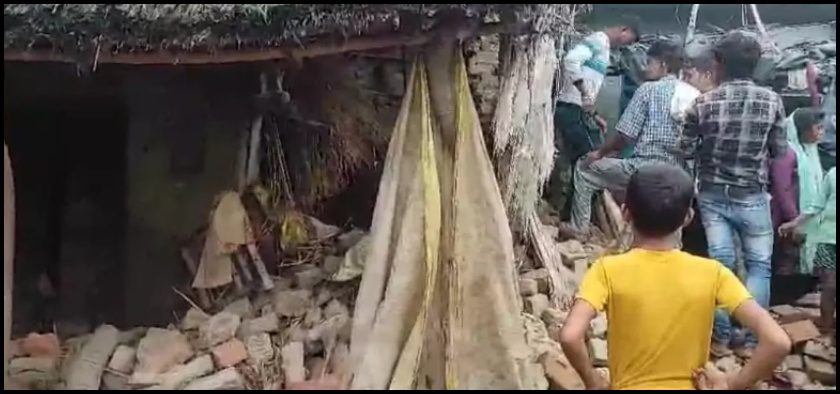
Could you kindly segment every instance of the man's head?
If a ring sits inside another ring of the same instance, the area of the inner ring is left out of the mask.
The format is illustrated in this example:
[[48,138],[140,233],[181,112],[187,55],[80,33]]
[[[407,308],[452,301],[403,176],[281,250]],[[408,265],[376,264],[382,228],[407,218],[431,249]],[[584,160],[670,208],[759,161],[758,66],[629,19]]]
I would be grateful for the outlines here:
[[797,131],[800,143],[805,144],[816,144],[821,141],[824,133],[824,115],[820,110],[809,108],[800,108],[793,113],[793,121]]
[[666,238],[690,222],[693,216],[693,212],[691,208],[694,195],[694,184],[690,176],[682,169],[673,165],[661,163],[644,165],[631,177],[627,189],[624,210],[625,219],[632,224],[636,233],[643,237],[652,238]]
[[737,31],[728,34],[716,43],[713,51],[716,61],[720,64],[722,72],[722,76],[724,80],[743,79],[752,79],[756,67],[761,57],[761,47],[755,36],[742,32]]
[[682,66],[683,60],[683,52],[681,46],[675,42],[670,40],[658,40],[652,44],[647,53],[647,64],[645,73],[647,80],[658,80],[670,74],[677,73]]
[[638,18],[627,16],[623,16],[620,21],[607,29],[606,32],[609,38],[611,48],[618,48],[635,43],[640,38],[639,27],[640,22]]
[[689,60],[684,75],[685,80],[701,92],[705,93],[715,88],[719,82],[718,78],[719,74],[719,66],[715,59],[713,53],[707,51]]

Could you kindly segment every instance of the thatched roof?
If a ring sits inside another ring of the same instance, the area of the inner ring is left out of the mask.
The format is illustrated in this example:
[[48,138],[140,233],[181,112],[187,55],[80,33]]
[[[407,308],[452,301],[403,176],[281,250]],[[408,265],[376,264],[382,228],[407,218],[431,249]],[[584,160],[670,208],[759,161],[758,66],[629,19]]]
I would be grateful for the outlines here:
[[417,33],[435,27],[435,18],[450,11],[458,11],[479,24],[509,24],[516,22],[531,31],[553,31],[569,29],[573,26],[574,13],[581,6],[569,5],[535,4],[502,5],[496,4],[4,4],[4,49],[7,54],[11,51],[49,50],[67,54],[106,50],[109,54],[165,51],[176,52],[213,52],[223,50],[254,50],[294,46],[303,47],[326,37],[350,38],[393,33]]

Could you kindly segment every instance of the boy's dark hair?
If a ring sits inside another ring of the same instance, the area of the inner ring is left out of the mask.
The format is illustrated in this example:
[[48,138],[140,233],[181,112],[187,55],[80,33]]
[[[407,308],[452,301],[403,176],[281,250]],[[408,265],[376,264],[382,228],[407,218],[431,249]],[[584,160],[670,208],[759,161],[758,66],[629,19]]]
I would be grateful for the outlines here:
[[814,125],[820,124],[824,121],[824,116],[823,112],[817,109],[809,108],[800,108],[795,111],[793,115],[793,121],[798,133],[799,140],[802,141],[808,132],[810,132]]
[[638,42],[641,37],[641,28],[640,30],[641,21],[638,17],[631,15],[623,15],[619,17],[617,22],[613,24],[613,26],[622,28],[626,29],[630,31],[634,34],[635,38],[634,42]]
[[716,62],[714,54],[710,51],[703,51],[700,55],[695,56],[688,60],[688,66],[704,72],[709,71],[715,71],[716,66]]
[[681,69],[683,64],[683,55],[682,46],[671,40],[664,39],[656,41],[652,44],[647,52],[648,57],[657,59],[663,62],[666,66],[669,73],[675,73]]
[[722,67],[724,78],[728,80],[735,79],[752,79],[756,67],[761,57],[761,47],[758,41],[751,35],[741,32],[736,31],[728,34],[715,44],[714,50],[715,58]]
[[631,215],[634,228],[642,235],[649,237],[664,237],[675,232],[683,225],[694,198],[694,184],[690,176],[682,169],[673,165],[662,163],[641,166],[631,178],[627,188],[625,204]]

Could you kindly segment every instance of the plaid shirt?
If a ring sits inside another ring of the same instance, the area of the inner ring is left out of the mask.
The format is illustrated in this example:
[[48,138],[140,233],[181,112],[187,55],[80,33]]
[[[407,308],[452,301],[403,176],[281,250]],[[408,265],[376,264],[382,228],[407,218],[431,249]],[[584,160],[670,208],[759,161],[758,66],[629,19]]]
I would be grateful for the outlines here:
[[677,81],[676,77],[670,75],[657,81],[645,83],[638,88],[616,126],[617,131],[626,137],[635,141],[634,152],[630,159],[635,162],[650,161],[661,161],[685,167],[683,161],[673,150],[679,137],[679,126],[673,118],[670,111],[672,99]]
[[785,129],[785,110],[780,96],[771,90],[757,85],[747,80],[737,80],[725,83],[713,90],[700,96],[686,115],[684,133],[679,142],[678,149],[688,156],[696,156],[698,175],[702,183],[760,189],[766,189],[768,182],[769,159],[782,157],[787,148]]

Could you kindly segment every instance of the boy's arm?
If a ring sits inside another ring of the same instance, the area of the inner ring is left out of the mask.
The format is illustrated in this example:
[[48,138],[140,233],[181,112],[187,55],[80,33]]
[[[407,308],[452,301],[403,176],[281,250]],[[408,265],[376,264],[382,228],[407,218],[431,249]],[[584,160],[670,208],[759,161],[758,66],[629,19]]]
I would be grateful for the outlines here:
[[786,125],[787,120],[782,100],[780,96],[777,96],[778,100],[777,110],[776,110],[774,122],[771,126],[768,138],[769,153],[771,158],[779,158],[784,155],[788,148]]
[[581,283],[577,299],[561,331],[561,345],[571,364],[581,377],[587,389],[597,390],[606,389],[607,385],[602,376],[596,372],[592,366],[585,341],[586,335],[591,322],[599,310],[603,310],[606,305],[608,297],[608,289],[604,267],[602,261],[597,261],[585,275]]
[[586,388],[592,390],[606,389],[606,384],[600,374],[598,374],[592,366],[585,340],[586,335],[592,319],[594,319],[597,313],[595,309],[585,300],[578,299],[575,303],[565,323],[561,332],[561,345],[565,354],[572,366],[580,376]]
[[686,111],[683,124],[683,129],[674,151],[674,153],[686,159],[693,157],[697,151],[701,142],[699,111],[699,106],[700,98],[694,100],[694,102]]
[[758,345],[752,357],[738,373],[729,377],[728,384],[730,390],[743,390],[750,389],[760,380],[770,377],[777,366],[781,364],[790,351],[791,347],[791,342],[789,337],[764,308],[755,301],[751,299],[742,303],[734,312],[734,316],[737,321],[754,332],[758,338]]
[[758,338],[758,345],[753,356],[742,369],[735,374],[727,375],[726,384],[730,390],[750,389],[757,381],[771,376],[773,371],[783,360],[790,350],[791,344],[789,337],[773,319],[768,312],[755,301],[731,270],[721,266],[719,272],[716,300],[717,304],[729,312],[741,324],[754,332]]

